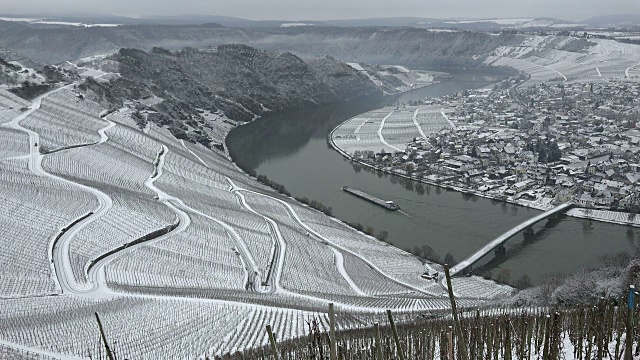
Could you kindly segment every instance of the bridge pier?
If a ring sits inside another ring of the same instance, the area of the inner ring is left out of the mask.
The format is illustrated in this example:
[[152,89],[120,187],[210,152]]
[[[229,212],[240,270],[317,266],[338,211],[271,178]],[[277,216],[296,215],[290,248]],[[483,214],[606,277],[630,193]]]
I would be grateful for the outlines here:
[[525,228],[523,233],[525,234],[523,235],[534,235],[534,231],[532,227],[533,226],[529,226]]
[[473,264],[489,253],[494,250],[496,256],[507,253],[503,245],[507,240],[523,231],[526,241],[527,237],[534,234],[533,225],[549,217],[559,217],[559,214],[574,206],[573,202],[568,202],[559,205],[549,210],[530,219],[511,229],[494,239],[480,250],[462,261],[450,269],[450,273],[453,275],[463,272]]

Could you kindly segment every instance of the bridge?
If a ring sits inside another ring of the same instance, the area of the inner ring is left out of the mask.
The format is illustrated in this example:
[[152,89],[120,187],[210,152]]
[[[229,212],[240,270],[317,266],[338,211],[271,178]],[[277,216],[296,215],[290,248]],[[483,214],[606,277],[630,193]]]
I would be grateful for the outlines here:
[[533,234],[532,226],[538,222],[552,216],[565,211],[574,206],[574,202],[566,202],[532,218],[520,224],[504,233],[493,240],[476,252],[450,269],[451,276],[458,274],[466,269],[470,269],[472,265],[490,252],[495,249],[499,253],[504,253],[504,248],[503,244],[509,239],[518,233],[524,230],[524,234]]

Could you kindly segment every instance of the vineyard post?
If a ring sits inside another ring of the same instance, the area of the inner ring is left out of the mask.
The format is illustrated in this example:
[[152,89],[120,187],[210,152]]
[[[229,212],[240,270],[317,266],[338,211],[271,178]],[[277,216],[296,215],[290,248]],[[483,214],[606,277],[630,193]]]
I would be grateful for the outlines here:
[[543,356],[543,360],[549,360],[549,351],[550,333],[551,321],[551,317],[550,315],[546,315],[545,319],[544,328],[544,335]]
[[454,360],[453,353],[453,339],[452,330],[450,326],[449,325],[449,330],[447,333],[447,344],[448,356],[448,360]]
[[465,338],[463,335],[460,323],[457,312],[456,304],[453,292],[451,278],[448,264],[444,264],[445,273],[447,284],[449,297],[450,299],[455,329],[457,339],[458,337],[460,356],[461,359],[468,359],[466,346],[467,346]]
[[626,333],[627,331],[625,342],[626,347],[625,350],[625,360],[632,360],[633,331],[633,320],[634,306],[635,286],[631,284],[629,288],[628,299],[627,326]]
[[[525,360],[526,346],[526,342],[528,325],[528,321],[526,320],[525,316],[522,317],[521,332],[520,339],[519,346],[520,344],[519,359]],[[516,346],[516,351],[517,349],[517,344]]]
[[276,341],[270,325],[266,325],[266,331],[267,331],[270,343],[274,357],[275,360],[277,360],[280,358],[279,357],[276,345]]
[[[535,331],[535,326],[534,322],[537,322],[534,320],[532,320],[527,330],[527,334],[526,351],[527,356],[526,359],[529,360],[531,359],[532,347],[532,339],[534,335]],[[535,342],[533,345],[535,346]]]
[[597,357],[602,358],[604,354],[604,341],[605,343],[604,335],[603,322],[604,318],[603,313],[604,298],[601,298],[597,305],[596,324],[596,339]]
[[[584,309],[581,308],[578,313],[578,320],[577,325],[578,323],[577,348],[577,358],[581,359],[582,358],[584,338],[584,328],[585,324],[584,315]],[[619,359],[618,354],[616,350],[616,359]]]
[[476,331],[474,347],[475,347],[475,356],[472,356],[472,360],[481,360],[483,356],[483,349],[484,347],[482,342],[483,334],[483,322],[480,316],[480,310],[479,307],[476,311]]
[[397,350],[400,360],[405,360],[405,355],[402,348],[398,335],[396,326],[395,325],[392,315],[391,310],[387,310],[388,320],[389,320]]
[[337,350],[336,345],[337,347],[337,341],[335,331],[335,318],[334,305],[333,303],[329,303],[329,311],[330,333],[330,339],[329,343],[330,347],[330,360],[337,360]]
[[97,312],[95,312],[95,314],[101,336],[106,352],[107,356],[109,360],[115,360],[115,359],[109,346],[104,331],[101,321]]
[[382,348],[380,334],[379,323],[377,322],[375,323],[374,324],[375,336],[375,340],[376,356],[377,360],[381,360],[383,359],[382,354]]
[[487,356],[486,357],[490,359],[492,355],[493,351],[493,323],[489,323],[485,325],[484,338],[485,336],[484,340],[486,344],[486,352]]
[[506,319],[505,334],[504,354],[503,356],[504,360],[510,360],[512,359],[512,355],[511,334],[511,323],[508,318]]

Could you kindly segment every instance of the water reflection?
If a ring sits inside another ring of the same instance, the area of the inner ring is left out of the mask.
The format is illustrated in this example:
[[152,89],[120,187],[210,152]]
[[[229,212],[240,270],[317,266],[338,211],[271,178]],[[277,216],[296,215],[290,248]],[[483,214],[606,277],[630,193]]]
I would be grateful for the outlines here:
[[480,260],[474,267],[474,273],[478,274],[482,274],[493,269],[500,267],[509,261],[516,259],[525,251],[538,242],[548,239],[553,234],[553,230],[559,227],[562,221],[572,221],[566,214],[562,214],[555,217],[548,218],[542,227],[538,224],[534,225],[534,234],[526,234],[523,232],[515,235],[504,244],[506,252],[500,253],[490,253]]
[[[345,221],[375,227],[376,232],[387,231],[389,241],[402,248],[410,248],[428,246],[442,257],[449,252],[457,259],[463,259],[486,244],[490,240],[539,212],[515,205],[419,183],[350,162],[327,145],[327,135],[335,126],[351,117],[379,106],[380,99],[369,99],[365,101],[274,114],[231,131],[227,143],[232,157],[241,165],[284,185],[293,195],[317,200],[332,208],[335,216]],[[571,272],[598,261],[598,256],[635,249],[638,233],[622,226],[567,217],[538,224],[536,235],[525,238],[520,235],[506,243],[506,253],[497,260],[491,255],[482,266],[496,273],[507,269],[515,280],[526,273],[535,282],[552,274]],[[418,98],[425,96],[437,96],[484,84],[472,75],[471,78],[461,78],[454,81],[423,89],[407,96]],[[339,190],[344,185],[353,186],[385,200],[394,200],[403,211],[391,212]]]
[[[327,134],[336,126],[347,119],[362,113],[379,107],[383,101],[382,97],[372,97],[353,102],[323,106],[311,108],[294,110],[267,115],[258,120],[232,130],[225,141],[232,157],[239,166],[246,169],[257,169],[263,162],[284,157],[296,152],[307,144],[311,138],[317,137],[326,138]],[[354,166],[354,171],[358,171]]]

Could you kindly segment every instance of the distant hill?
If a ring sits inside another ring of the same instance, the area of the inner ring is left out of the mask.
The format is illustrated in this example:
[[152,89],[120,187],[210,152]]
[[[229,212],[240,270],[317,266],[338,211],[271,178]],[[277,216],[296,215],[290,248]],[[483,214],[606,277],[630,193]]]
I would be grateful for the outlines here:
[[289,53],[283,54],[263,51],[243,45],[225,45],[209,51],[200,51],[192,48],[173,53],[157,47],[151,52],[133,49],[122,49],[116,54],[104,60],[111,66],[116,61],[120,78],[107,82],[88,80],[85,85],[99,101],[113,107],[120,107],[126,99],[142,99],[152,96],[162,100],[151,108],[155,112],[149,119],[159,124],[169,125],[176,136],[186,137],[187,126],[183,123],[197,115],[199,108],[213,112],[220,111],[236,121],[251,121],[267,112],[299,108],[357,99],[363,97],[381,97],[383,92],[365,76],[346,64],[329,57],[305,61]]
[[618,15],[605,15],[593,17],[583,21],[584,22],[592,26],[601,27],[610,27],[627,26],[635,28],[640,28],[640,14],[620,14]]
[[394,17],[362,18],[331,20],[307,20],[303,19],[295,20],[253,20],[235,17],[214,15],[185,14],[181,15],[129,17],[108,15],[86,14],[87,15],[64,16],[43,16],[39,17],[21,16],[25,18],[36,18],[46,21],[57,21],[69,23],[103,24],[138,25],[152,24],[161,25],[200,25],[210,23],[215,23],[226,27],[239,28],[270,28],[300,26],[368,27],[405,27],[470,30],[485,30],[524,29],[546,27],[570,27],[575,24],[569,21],[550,18],[491,18],[487,19],[477,18],[453,18],[443,19],[419,17]]
[[59,27],[55,28],[32,24],[0,22],[0,46],[26,57],[48,64],[53,64],[99,54],[115,53],[122,48],[135,48],[148,51],[155,47],[177,50],[187,46],[202,48],[232,43],[239,43],[265,50],[277,52],[290,52],[302,58],[316,58],[328,55],[345,62],[353,62],[375,64],[396,64],[414,67],[469,67],[481,63],[481,58],[502,45],[506,46],[518,44],[523,40],[522,36],[511,34],[496,35],[457,31],[436,31],[425,29],[407,28],[346,27],[324,26],[304,26],[261,28],[232,28],[209,24],[201,25],[128,25],[110,28],[104,27],[85,28],[75,27]]
[[155,16],[143,17],[135,19],[135,23],[140,24],[146,24],[150,23],[176,25],[187,25],[211,23],[217,23],[227,27],[251,28],[270,27],[278,27],[287,22],[288,21],[268,20],[259,21],[227,16],[207,15],[176,15],[174,16]]

